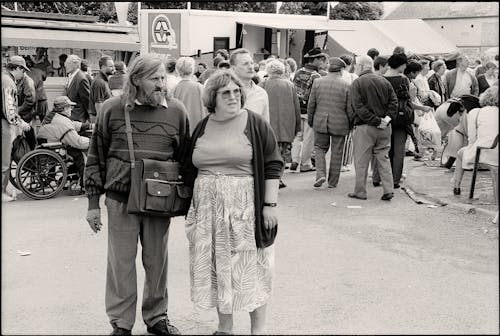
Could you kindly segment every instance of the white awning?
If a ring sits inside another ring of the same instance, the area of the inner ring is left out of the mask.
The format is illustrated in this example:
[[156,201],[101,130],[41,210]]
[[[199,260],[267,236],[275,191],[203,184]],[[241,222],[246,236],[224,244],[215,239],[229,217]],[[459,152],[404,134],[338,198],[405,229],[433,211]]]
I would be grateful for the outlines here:
[[140,51],[140,42],[138,34],[122,33],[89,32],[85,31],[45,29],[39,29],[11,27],[1,27],[1,42],[2,46],[50,47],[56,48],[100,49],[130,51]]
[[264,18],[241,18],[236,20],[236,22],[242,24],[268,28],[281,29],[313,30],[346,30],[340,27],[331,27],[325,17],[324,20],[316,18],[308,18],[308,20],[298,20],[295,18],[284,18],[282,15],[278,16],[278,15],[273,18],[266,17]]

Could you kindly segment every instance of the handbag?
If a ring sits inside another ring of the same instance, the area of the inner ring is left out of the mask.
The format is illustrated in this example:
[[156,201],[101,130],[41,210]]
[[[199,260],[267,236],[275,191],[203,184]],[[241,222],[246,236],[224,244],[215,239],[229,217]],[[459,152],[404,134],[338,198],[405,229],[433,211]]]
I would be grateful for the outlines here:
[[192,188],[185,185],[179,172],[179,163],[173,160],[165,161],[147,159],[135,160],[129,110],[125,108],[125,118],[127,139],[131,162],[131,177],[130,175],[131,186],[127,206],[127,213],[132,214],[167,217],[186,216],[189,209],[192,196]]

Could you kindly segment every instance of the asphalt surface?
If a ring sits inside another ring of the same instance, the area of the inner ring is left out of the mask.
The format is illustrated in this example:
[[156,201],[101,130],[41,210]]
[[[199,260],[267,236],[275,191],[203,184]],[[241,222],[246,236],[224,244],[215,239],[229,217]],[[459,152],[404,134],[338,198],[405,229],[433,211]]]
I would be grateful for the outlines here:
[[[430,207],[426,204],[417,204],[401,189],[396,190],[394,199],[389,202],[381,201],[382,188],[373,188],[368,178],[368,201],[354,200],[345,196],[353,189],[354,171],[342,173],[338,188],[313,188],[315,173],[286,173],[284,180],[288,187],[279,191],[279,230],[276,242],[276,255],[274,293],[268,309],[268,333],[273,334],[499,334],[499,289],[498,226],[491,223],[491,216],[482,212],[470,213],[463,209],[448,206]],[[16,202],[2,203],[2,299],[1,332],[6,335],[21,334],[108,334],[111,330],[104,310],[104,293],[107,235],[105,220],[102,233],[93,234],[84,220],[87,203],[84,197],[67,195],[44,201],[32,201],[20,195]],[[177,217],[171,225],[169,248],[169,318],[185,334],[211,334],[217,327],[216,311],[195,312],[189,298],[188,252],[183,219]],[[236,312],[234,330],[235,334],[248,334],[251,327],[248,313]],[[133,334],[147,334],[141,315],[139,303]],[[138,302],[141,302],[144,276],[139,256],[138,261]],[[411,182],[411,164],[407,161],[405,174]]]

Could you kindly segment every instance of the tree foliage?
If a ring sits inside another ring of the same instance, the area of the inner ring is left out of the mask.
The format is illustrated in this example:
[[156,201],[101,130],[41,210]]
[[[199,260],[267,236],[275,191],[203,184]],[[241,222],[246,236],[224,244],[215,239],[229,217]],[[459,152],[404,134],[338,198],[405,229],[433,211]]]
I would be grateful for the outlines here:
[[383,5],[379,2],[339,2],[330,12],[330,19],[343,20],[377,20],[381,18],[383,14]]
[[283,2],[283,3],[279,10],[279,14],[288,14],[309,15],[326,15],[327,11],[327,2]]
[[[204,10],[230,11],[247,12],[272,13],[276,12],[276,2],[250,2],[242,1],[240,2],[191,2],[191,9]],[[168,9],[187,9],[187,2],[160,2],[152,1],[150,2],[141,2],[141,8]]]
[[[66,14],[99,16],[98,21],[101,22],[117,22],[117,17],[115,8],[113,2],[43,2],[17,2],[18,10],[23,11]],[[13,9],[15,8],[10,2],[8,8]]]

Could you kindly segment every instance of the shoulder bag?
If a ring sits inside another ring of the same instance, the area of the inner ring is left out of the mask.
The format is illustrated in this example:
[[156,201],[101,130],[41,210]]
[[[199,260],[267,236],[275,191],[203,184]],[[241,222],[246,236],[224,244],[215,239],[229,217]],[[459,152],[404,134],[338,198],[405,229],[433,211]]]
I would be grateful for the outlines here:
[[129,110],[125,107],[125,118],[127,139],[131,162],[131,177],[130,175],[131,187],[127,207],[128,213],[133,214],[150,216],[173,217],[186,215],[190,206],[192,195],[192,188],[184,184],[182,177],[179,173],[179,162],[172,160],[168,161],[164,161],[148,159],[135,160]]

